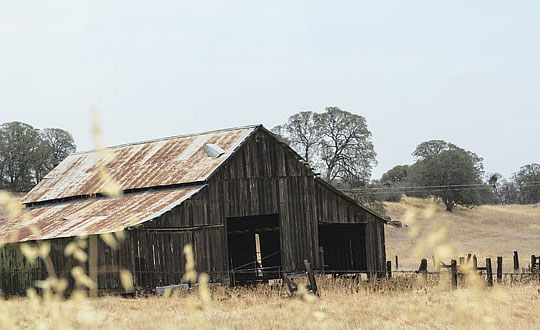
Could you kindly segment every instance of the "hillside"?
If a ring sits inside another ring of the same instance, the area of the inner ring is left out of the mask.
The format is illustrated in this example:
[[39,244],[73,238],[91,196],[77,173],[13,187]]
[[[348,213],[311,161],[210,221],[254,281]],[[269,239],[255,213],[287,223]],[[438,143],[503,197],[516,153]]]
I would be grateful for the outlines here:
[[[484,265],[486,257],[504,256],[504,271],[512,271],[513,250],[517,250],[519,254],[521,267],[527,267],[530,261],[531,254],[540,255],[540,205],[489,205],[476,207],[472,209],[458,207],[451,213],[445,211],[442,204],[427,200],[406,197],[399,203],[387,203],[387,214],[394,220],[400,220],[409,226],[405,228],[396,228],[386,225],[387,260],[394,260],[395,255],[399,256],[400,265],[401,269],[417,269],[421,258],[428,258],[430,270],[433,265],[431,259],[434,249],[444,247],[443,250],[456,258],[471,253],[478,255],[479,264]],[[414,256],[412,252],[420,246],[426,248],[420,248],[420,253]],[[413,238],[415,231],[419,233],[418,237]]]

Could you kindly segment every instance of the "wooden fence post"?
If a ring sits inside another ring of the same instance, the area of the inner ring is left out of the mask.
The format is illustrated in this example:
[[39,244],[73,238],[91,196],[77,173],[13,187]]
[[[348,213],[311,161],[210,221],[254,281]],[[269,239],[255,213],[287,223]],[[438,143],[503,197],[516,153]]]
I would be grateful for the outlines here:
[[453,290],[457,289],[457,264],[456,260],[451,260],[451,274],[452,288]]
[[389,280],[392,276],[392,269],[391,262],[389,259],[386,264],[387,272],[387,277]]
[[477,258],[475,254],[472,259],[473,264],[472,266],[474,271],[476,271],[478,267],[477,260]]
[[531,262],[530,267],[532,273],[533,271],[536,267],[536,257],[535,255],[531,255]]
[[500,257],[497,257],[497,282],[499,282],[499,284],[502,280],[502,276],[503,270],[502,272],[503,264],[503,260],[502,256],[498,256]]
[[493,286],[493,276],[492,269],[491,258],[486,258],[486,266],[487,278],[488,286]]
[[472,253],[468,253],[466,261],[466,264],[469,265],[471,260],[472,255],[470,254]]
[[422,259],[421,262],[418,272],[421,273],[423,278],[424,282],[427,282],[427,265],[428,267],[427,259]]
[[395,257],[395,270],[398,271],[399,267],[398,258],[397,254]]
[[318,290],[315,277],[310,264],[307,259],[304,259],[304,263],[308,277],[310,283],[310,287],[313,293],[314,294],[318,296]]
[[460,266],[465,264],[465,257],[459,257],[459,264]]
[[519,262],[518,251],[514,251],[514,272],[518,272],[519,270]]

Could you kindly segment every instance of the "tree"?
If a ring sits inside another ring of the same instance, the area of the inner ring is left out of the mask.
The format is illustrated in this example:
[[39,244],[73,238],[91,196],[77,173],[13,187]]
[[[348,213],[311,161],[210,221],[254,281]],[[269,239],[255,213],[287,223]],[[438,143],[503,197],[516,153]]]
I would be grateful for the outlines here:
[[4,181],[10,191],[21,192],[28,191],[33,185],[33,169],[32,167],[35,155],[35,151],[39,143],[39,136],[38,131],[31,126],[20,122],[12,122],[3,124],[0,128],[0,139],[2,143],[0,152],[2,153]]
[[376,164],[374,147],[371,141],[371,134],[363,117],[342,110],[336,107],[325,108],[325,113],[301,112],[290,117],[284,125],[276,127],[272,130],[291,141],[291,146],[312,166],[320,169],[324,174],[326,181],[352,187],[364,186],[370,179],[372,167]]
[[56,166],[69,154],[75,151],[75,146],[73,138],[69,132],[59,129],[45,129],[41,131],[27,124],[19,122],[11,122],[0,125],[0,188],[10,190],[14,192],[25,192],[41,181],[46,174]]
[[504,179],[497,182],[498,188],[497,188],[499,199],[502,204],[516,204],[520,203],[520,194],[518,185],[515,182]]
[[401,183],[405,182],[408,176],[409,169],[409,165],[397,165],[392,168],[382,175],[381,180],[380,180],[382,184],[393,183]]
[[55,167],[64,159],[71,153],[75,152],[76,148],[73,136],[68,132],[62,129],[56,128],[45,128],[42,132],[41,136],[43,140],[46,144],[51,150],[51,164],[53,168]]
[[320,149],[320,133],[318,119],[318,114],[310,111],[306,111],[295,114],[289,117],[288,121],[284,125],[277,126],[272,129],[273,132],[285,137],[289,140],[291,145],[310,165],[314,166]]
[[379,189],[384,192],[383,200],[390,202],[398,202],[402,200],[403,189],[406,184],[408,177],[410,165],[398,165],[384,173],[379,181]]
[[56,128],[46,128],[39,132],[40,140],[35,151],[35,157],[33,157],[33,161],[35,177],[35,184],[42,180],[44,176],[60,163],[64,159],[70,154],[74,152],[76,148],[72,135],[68,132],[64,130]]
[[525,204],[536,203],[540,203],[540,164],[534,163],[520,167],[519,172],[515,173],[513,177],[516,184],[519,190],[519,196],[520,202]]
[[473,153],[441,140],[432,140],[420,144],[412,154],[418,159],[410,168],[409,175],[409,182],[413,185],[425,187],[430,187],[425,192],[415,193],[416,195],[425,196],[432,195],[439,199],[445,204],[447,211],[452,212],[455,205],[470,206],[480,204],[484,198],[482,194],[490,188],[486,186],[482,186],[483,182],[482,180],[483,170],[482,158]]
[[318,119],[321,137],[321,158],[325,167],[324,169],[326,181],[333,182],[337,180],[342,181],[345,185],[353,187],[365,185],[369,180],[372,168],[376,163],[374,147],[371,141],[371,133],[368,128],[364,117],[347,112],[335,107],[329,107],[324,113],[320,115]]

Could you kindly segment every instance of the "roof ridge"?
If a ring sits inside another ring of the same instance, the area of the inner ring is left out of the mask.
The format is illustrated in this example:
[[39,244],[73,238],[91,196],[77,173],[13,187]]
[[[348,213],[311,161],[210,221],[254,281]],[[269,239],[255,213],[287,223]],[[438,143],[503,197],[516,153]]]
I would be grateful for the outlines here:
[[[180,138],[194,136],[203,135],[217,132],[238,130],[250,128],[263,127],[263,124],[254,124],[248,125],[243,126],[235,127],[220,129],[206,131],[179,135],[153,139],[122,144],[104,147],[110,149],[114,149],[131,146],[143,144],[150,143],[165,141]],[[72,153],[67,157],[77,155],[96,152],[100,149],[93,149],[91,150],[81,151]]]

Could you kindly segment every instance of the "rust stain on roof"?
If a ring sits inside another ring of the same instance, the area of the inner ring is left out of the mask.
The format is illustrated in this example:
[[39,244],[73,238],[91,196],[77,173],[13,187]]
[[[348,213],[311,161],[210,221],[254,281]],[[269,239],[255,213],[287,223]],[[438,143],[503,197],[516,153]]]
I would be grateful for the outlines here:
[[[78,236],[80,235],[99,234],[118,231],[156,218],[180,204],[201,190],[205,186],[196,186],[184,188],[150,191],[133,194],[128,194],[118,198],[87,199],[27,209],[26,215],[29,220],[25,222],[22,216],[0,222],[0,240],[5,243]],[[38,232],[33,234],[31,227],[37,228]]]
[[[196,135],[190,135],[119,146],[110,148],[113,156],[105,165],[109,171],[112,178],[118,182],[122,190],[153,187],[202,181],[206,180],[237,148],[256,128],[256,126],[203,133]],[[40,202],[76,196],[90,195],[102,192],[104,183],[99,174],[97,164],[103,155],[97,151],[70,155],[54,169],[33,189],[22,199],[22,203]],[[204,146],[209,143],[218,145],[227,152],[216,159],[211,157],[204,152]]]

